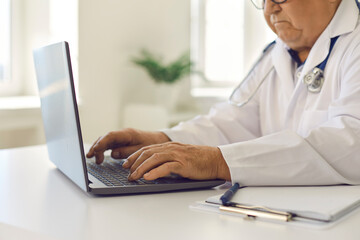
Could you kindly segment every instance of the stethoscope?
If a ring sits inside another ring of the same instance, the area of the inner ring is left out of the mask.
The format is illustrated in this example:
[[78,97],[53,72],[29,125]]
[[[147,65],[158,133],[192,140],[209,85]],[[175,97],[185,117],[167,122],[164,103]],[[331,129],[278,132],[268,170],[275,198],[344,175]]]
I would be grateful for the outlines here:
[[[235,96],[239,89],[246,85],[250,75],[266,55],[272,49],[275,44],[275,40],[264,49],[262,54],[251,69],[243,81],[236,87],[232,93],[229,98],[229,103],[236,106],[240,107],[246,104],[254,97],[261,86],[270,73],[275,69],[273,65],[266,73],[262,79],[254,89],[249,91],[251,92],[246,94],[242,94]],[[321,90],[324,83],[324,71],[334,46],[339,37],[340,36],[335,36],[337,37],[331,38],[330,46],[328,54],[324,61],[318,65],[305,75],[302,81],[305,85],[310,93],[319,93]],[[355,1],[360,11],[360,3],[356,0]]]
[[325,60],[314,68],[312,71],[305,75],[303,79],[303,83],[307,86],[309,92],[314,93],[319,93],[324,83],[324,71],[330,55],[337,40],[338,40],[339,36],[332,38],[331,41],[330,45],[329,52]]
[[240,107],[248,103],[255,95],[262,84],[268,76],[274,69],[274,66],[271,66],[271,67],[266,73],[262,79],[257,85],[257,87],[253,90],[252,90],[250,94],[244,94],[244,93],[239,96],[236,97],[239,98],[244,98],[235,100],[235,96],[239,89],[244,87],[243,86],[248,83],[247,82],[251,73],[253,73],[255,69],[263,59],[266,55],[274,46],[276,42],[274,41],[273,41],[264,49],[261,55],[250,70],[244,79],[233,91],[229,98],[229,103],[236,106]]
[[[262,79],[254,89],[250,91],[251,93],[245,94],[235,97],[238,90],[248,83],[246,81],[254,70],[266,55],[272,49],[275,44],[275,40],[267,46],[263,52],[260,58],[258,59],[245,78],[234,90],[230,96],[229,101],[232,104],[240,107],[248,103],[255,95],[263,83],[267,78],[270,73],[275,69],[273,65],[266,73]],[[304,76],[303,81],[307,88],[309,92],[314,93],[319,93],[321,90],[324,83],[324,71],[326,67],[329,57],[337,40],[338,40],[339,36],[338,36],[331,39],[330,47],[329,52],[325,60],[315,67],[308,73]],[[234,100],[237,98],[243,98],[241,99]]]

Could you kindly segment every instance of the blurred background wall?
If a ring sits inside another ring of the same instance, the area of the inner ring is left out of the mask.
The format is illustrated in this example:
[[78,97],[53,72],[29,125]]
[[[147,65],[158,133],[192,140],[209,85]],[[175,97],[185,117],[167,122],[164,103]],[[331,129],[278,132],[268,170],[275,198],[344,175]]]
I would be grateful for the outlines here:
[[[84,0],[79,2],[79,85],[82,102],[82,115],[85,139],[91,141],[108,131],[118,129],[122,126],[124,109],[129,103],[150,103],[154,101],[156,86],[148,77],[146,73],[133,65],[130,61],[131,57],[138,55],[141,48],[146,48],[166,57],[166,59],[174,59],[190,48],[190,1],[168,0],[134,0],[130,1],[122,0],[118,1],[108,0],[99,1],[95,0]],[[144,120],[150,116],[138,116]]]

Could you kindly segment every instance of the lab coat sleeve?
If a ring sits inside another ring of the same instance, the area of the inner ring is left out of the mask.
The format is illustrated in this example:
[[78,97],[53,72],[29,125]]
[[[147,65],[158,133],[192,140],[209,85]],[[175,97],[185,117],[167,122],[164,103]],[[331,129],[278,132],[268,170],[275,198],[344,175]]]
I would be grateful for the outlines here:
[[182,123],[170,129],[163,130],[164,133],[173,141],[181,142],[190,144],[214,146],[225,145],[234,142],[244,141],[256,138],[261,135],[260,131],[258,115],[258,107],[257,103],[248,104],[243,108],[237,107],[225,102],[217,104],[211,108],[209,114],[198,116],[191,120]]
[[340,67],[341,81],[340,93],[339,98],[331,103],[328,110],[328,121],[313,129],[305,136],[290,130],[282,131],[253,140],[220,146],[223,155],[230,169],[232,181],[241,183],[245,185],[320,185],[343,184],[360,184],[360,80],[360,50],[358,46],[353,52],[352,56],[346,59]]

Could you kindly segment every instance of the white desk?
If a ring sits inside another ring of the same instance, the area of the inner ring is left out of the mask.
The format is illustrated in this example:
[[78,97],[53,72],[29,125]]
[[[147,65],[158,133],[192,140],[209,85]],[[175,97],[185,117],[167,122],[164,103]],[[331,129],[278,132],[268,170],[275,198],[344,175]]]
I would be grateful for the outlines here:
[[[330,239],[360,239],[360,229],[357,225],[360,221],[360,210],[344,219],[336,225],[326,229],[317,229],[257,221],[249,221],[235,217],[195,211],[188,208],[190,204],[216,194],[221,194],[223,190],[212,190],[139,195],[107,197],[97,197],[86,194],[76,186],[61,173],[48,161],[46,146],[37,146],[33,147],[5,150],[0,150],[0,223],[2,227],[11,226],[10,233],[14,227],[27,234],[30,232],[45,239],[74,239],[78,240],[85,239],[203,239],[211,240],[228,239]],[[0,234],[0,239],[16,239],[6,235],[6,231]]]

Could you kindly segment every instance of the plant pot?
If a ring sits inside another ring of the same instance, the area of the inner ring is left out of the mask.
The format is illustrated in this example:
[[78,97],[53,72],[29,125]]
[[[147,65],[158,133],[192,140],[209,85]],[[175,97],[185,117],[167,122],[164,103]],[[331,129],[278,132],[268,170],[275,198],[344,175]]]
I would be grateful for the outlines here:
[[171,112],[175,110],[177,106],[181,89],[180,90],[180,85],[177,83],[173,84],[161,83],[156,85],[156,89],[155,94],[156,94],[155,98],[156,104],[166,107],[164,108],[169,112]]

